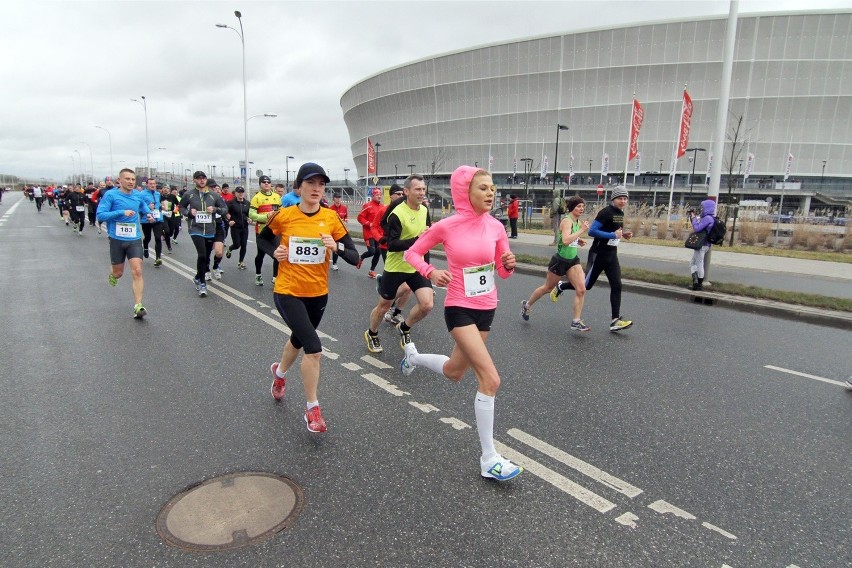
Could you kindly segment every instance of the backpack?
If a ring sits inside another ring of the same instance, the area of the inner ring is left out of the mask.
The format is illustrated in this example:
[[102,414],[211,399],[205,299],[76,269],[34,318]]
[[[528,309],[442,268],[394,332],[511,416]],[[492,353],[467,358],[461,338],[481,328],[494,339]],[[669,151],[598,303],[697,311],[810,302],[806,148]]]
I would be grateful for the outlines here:
[[714,216],[714,224],[708,233],[708,242],[715,245],[720,245],[724,244],[724,239],[727,230],[725,222],[717,216]]

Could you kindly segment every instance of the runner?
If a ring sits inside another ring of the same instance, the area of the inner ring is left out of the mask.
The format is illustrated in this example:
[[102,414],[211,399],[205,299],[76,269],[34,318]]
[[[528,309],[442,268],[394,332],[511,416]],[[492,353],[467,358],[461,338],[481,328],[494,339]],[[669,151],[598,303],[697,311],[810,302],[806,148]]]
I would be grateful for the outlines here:
[[132,277],[132,290],[134,298],[134,318],[141,319],[148,313],[142,303],[144,288],[142,268],[143,249],[141,236],[142,232],[140,221],[141,216],[149,217],[149,209],[134,190],[136,178],[135,173],[129,169],[122,169],[119,174],[120,189],[107,192],[99,202],[97,213],[97,221],[106,223],[110,246],[111,271],[108,278],[110,286],[115,286],[123,274],[125,261],[130,265]]
[[227,233],[227,203],[221,196],[221,189],[218,184],[214,179],[210,178],[206,186],[211,190],[211,193],[221,198],[225,208],[225,212],[221,214],[218,212],[214,214],[214,220],[216,224],[216,234],[215,241],[219,245],[214,247],[213,269],[205,275],[206,280],[210,280],[211,274],[214,279],[221,280],[223,272],[219,266],[224,255],[224,244]]
[[[300,350],[304,351],[300,367],[307,403],[304,417],[308,430],[315,433],[326,432],[327,426],[319,406],[317,391],[319,379],[322,346],[316,330],[322,318],[328,299],[328,268],[330,253],[337,251],[350,265],[358,262],[358,253],[346,229],[335,212],[319,206],[329,179],[322,167],[314,163],[305,163],[299,169],[293,186],[301,188],[301,201],[299,205],[282,209],[270,217],[267,227],[258,236],[258,245],[268,250],[274,247],[274,254],[281,266],[274,289],[274,300],[277,309],[292,332],[289,340],[285,343],[280,361],[271,365],[272,383],[271,392],[275,400],[282,400],[287,382],[285,375],[295,361]],[[280,238],[281,244],[275,247],[275,236]]]
[[86,223],[86,205],[82,185],[78,184],[65,198],[65,203],[68,210],[73,229],[81,236]]
[[37,210],[40,214],[44,200],[44,190],[39,186],[35,186],[33,189],[33,195]]
[[216,248],[220,256],[222,248],[221,232],[218,226],[220,223],[215,219],[214,214],[225,215],[227,211],[221,197],[207,188],[207,175],[201,171],[196,171],[193,175],[195,187],[185,193],[180,203],[180,207],[186,214],[190,222],[189,233],[197,252],[197,262],[194,282],[199,297],[207,297],[206,276],[209,272],[210,255]]
[[[451,356],[418,353],[414,343],[407,343],[400,367],[403,375],[410,375],[417,366],[423,366],[457,383],[462,380],[468,368],[472,367],[479,385],[473,404],[481,447],[480,472],[482,477],[503,481],[517,477],[524,469],[498,454],[493,441],[494,401],[501,379],[485,344],[496,310],[498,298],[494,277],[495,271],[502,279],[511,276],[515,268],[515,258],[509,247],[507,235],[503,225],[489,214],[496,194],[496,188],[489,173],[476,167],[461,166],[453,172],[450,182],[455,214],[438,222],[422,235],[404,254],[404,259],[437,286],[447,286],[445,317],[448,329],[455,343]],[[424,260],[424,254],[437,244],[444,244],[449,271],[437,269]]]
[[592,329],[582,321],[581,316],[585,293],[584,274],[577,251],[579,246],[585,246],[586,242],[579,237],[589,229],[589,222],[579,220],[585,211],[585,201],[577,195],[567,200],[567,214],[561,222],[557,234],[557,251],[552,257],[547,269],[545,282],[533,291],[529,299],[522,302],[522,318],[528,322],[531,309],[536,301],[546,294],[551,293],[551,299],[555,302],[559,294],[558,289],[560,279],[566,275],[575,292],[572,323],[570,329],[574,331],[588,331]]
[[149,244],[153,235],[155,248],[155,257],[154,266],[158,267],[162,265],[161,255],[162,253],[162,228],[161,203],[161,197],[160,193],[157,189],[157,183],[155,178],[148,178],[145,182],[145,186],[140,192],[141,199],[147,204],[149,208],[151,221],[142,221],[142,228],[144,236],[143,241],[143,254],[144,258],[149,258]]
[[[346,205],[341,202],[341,193],[333,193],[333,201],[329,208],[338,214],[338,216],[345,226],[348,222],[348,209]],[[331,267],[334,272],[338,270],[337,262],[338,256],[336,252],[332,255],[332,265]]]
[[235,188],[234,198],[228,203],[229,219],[229,223],[232,240],[232,244],[226,249],[226,257],[230,259],[233,251],[239,249],[239,254],[238,269],[245,270],[246,266],[244,262],[247,250],[248,235],[249,229],[249,203],[245,198],[245,188],[239,186]]
[[179,199],[171,194],[169,186],[164,184],[160,189],[160,212],[162,219],[161,233],[162,238],[166,245],[169,254],[173,254],[171,237],[173,230],[173,221],[176,215],[175,211],[179,203]]
[[100,182],[97,188],[93,187],[91,192],[88,193],[88,220],[90,225],[97,228],[99,234],[103,233],[102,232],[101,224],[96,221],[97,207],[99,200],[105,191],[106,186],[105,182]]
[[407,317],[396,326],[402,348],[411,341],[410,328],[429,314],[435,304],[431,281],[416,271],[413,266],[404,260],[403,254],[431,224],[428,208],[421,204],[427,188],[422,175],[414,174],[405,179],[403,191],[405,198],[392,203],[385,216],[387,229],[386,235],[388,252],[383,274],[378,287],[379,299],[377,304],[370,313],[368,330],[364,334],[368,351],[375,353],[383,351],[378,334],[378,326],[392,305],[402,287],[408,285],[402,295],[414,293],[417,303],[410,311]]
[[[368,250],[359,256],[362,261],[368,257],[372,257],[371,266],[367,276],[370,278],[376,278],[376,274],[375,269],[378,263],[381,253],[379,242],[381,235],[375,235],[374,225],[377,210],[381,208],[383,214],[384,208],[382,201],[382,190],[377,187],[372,190],[372,196],[371,200],[364,204],[357,218],[358,222],[362,225],[362,233],[365,244]],[[381,220],[381,214],[377,219]],[[360,268],[360,264],[356,267]]]
[[[256,236],[265,226],[268,218],[276,211],[280,208],[281,201],[281,197],[273,192],[272,183],[270,176],[263,175],[259,177],[260,191],[253,196],[250,203],[249,214],[249,218],[256,223],[255,228]],[[262,271],[263,262],[265,254],[259,246],[254,261],[256,271],[255,286],[263,286]]]
[[620,314],[621,294],[622,288],[620,266],[617,255],[617,248],[622,237],[629,240],[632,236],[632,232],[623,230],[624,218],[623,210],[628,200],[628,191],[622,186],[617,186],[612,192],[610,205],[600,211],[589,229],[588,233],[594,240],[590,250],[587,262],[587,273],[585,283],[586,291],[591,290],[600,274],[604,271],[609,282],[610,290],[611,315],[612,319],[609,330],[615,332],[627,329],[633,325],[633,321],[622,319]]

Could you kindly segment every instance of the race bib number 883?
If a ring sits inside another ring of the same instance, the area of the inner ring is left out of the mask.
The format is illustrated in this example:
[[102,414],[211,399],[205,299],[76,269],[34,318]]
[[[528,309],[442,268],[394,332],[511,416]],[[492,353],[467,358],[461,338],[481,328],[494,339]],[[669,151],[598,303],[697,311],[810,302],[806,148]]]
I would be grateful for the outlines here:
[[289,240],[288,251],[288,259],[291,264],[320,264],[324,262],[326,258],[326,249],[321,238],[312,238],[291,236]]

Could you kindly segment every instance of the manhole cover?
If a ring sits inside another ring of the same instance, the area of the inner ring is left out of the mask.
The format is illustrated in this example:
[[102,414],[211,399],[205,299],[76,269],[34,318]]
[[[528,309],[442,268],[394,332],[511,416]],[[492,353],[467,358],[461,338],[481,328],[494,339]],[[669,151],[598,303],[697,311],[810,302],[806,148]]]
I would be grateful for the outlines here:
[[157,518],[156,528],[159,535],[169,545],[185,549],[204,551],[233,549],[260,542],[290,527],[302,511],[304,500],[301,488],[293,481],[285,477],[263,472],[240,472],[213,478],[188,488],[171,499],[163,508]]

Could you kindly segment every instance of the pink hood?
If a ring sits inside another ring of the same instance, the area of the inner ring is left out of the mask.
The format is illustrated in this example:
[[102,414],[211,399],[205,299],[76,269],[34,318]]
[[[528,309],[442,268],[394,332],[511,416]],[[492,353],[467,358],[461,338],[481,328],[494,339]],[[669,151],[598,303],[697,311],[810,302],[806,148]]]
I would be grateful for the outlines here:
[[453,204],[457,213],[464,216],[476,216],[469,199],[469,193],[471,181],[478,172],[485,172],[480,168],[462,165],[458,167],[451,176],[450,182]]

